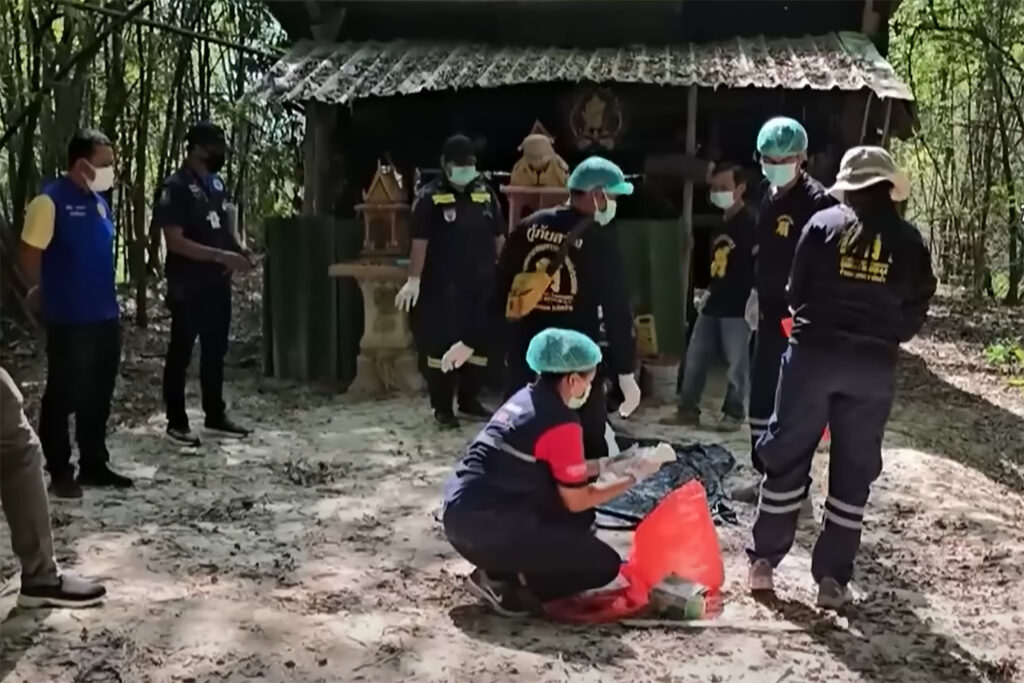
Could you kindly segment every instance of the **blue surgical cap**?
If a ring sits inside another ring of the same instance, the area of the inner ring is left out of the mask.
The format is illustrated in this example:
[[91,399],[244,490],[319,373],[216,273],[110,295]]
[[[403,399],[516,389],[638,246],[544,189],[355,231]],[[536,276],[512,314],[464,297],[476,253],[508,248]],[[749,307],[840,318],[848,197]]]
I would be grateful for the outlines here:
[[552,373],[563,374],[588,371],[597,367],[602,357],[600,347],[588,336],[573,330],[549,328],[534,336],[529,344],[526,356],[527,364],[535,373]]
[[633,184],[627,181],[621,168],[610,160],[596,156],[592,156],[581,162],[572,172],[567,183],[569,189],[577,191],[589,191],[595,189],[603,189],[608,195],[631,195],[634,189]]
[[808,146],[808,135],[803,125],[794,119],[786,117],[776,117],[767,121],[761,128],[757,137],[757,150],[762,156],[777,157],[786,157],[795,155],[805,152]]

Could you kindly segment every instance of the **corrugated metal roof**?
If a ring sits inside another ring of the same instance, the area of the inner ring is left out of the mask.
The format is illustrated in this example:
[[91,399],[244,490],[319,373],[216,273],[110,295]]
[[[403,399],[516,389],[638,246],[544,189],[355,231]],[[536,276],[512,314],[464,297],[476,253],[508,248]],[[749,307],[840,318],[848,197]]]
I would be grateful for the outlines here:
[[866,36],[858,33],[847,32],[797,38],[737,38],[723,43],[593,49],[554,48],[435,43],[414,41],[322,43],[301,40],[272,68],[256,91],[257,97],[288,102],[314,101],[341,104],[372,97],[386,97],[426,92],[550,82],[630,83],[680,86],[858,90],[868,88],[881,97],[912,101],[913,95]]

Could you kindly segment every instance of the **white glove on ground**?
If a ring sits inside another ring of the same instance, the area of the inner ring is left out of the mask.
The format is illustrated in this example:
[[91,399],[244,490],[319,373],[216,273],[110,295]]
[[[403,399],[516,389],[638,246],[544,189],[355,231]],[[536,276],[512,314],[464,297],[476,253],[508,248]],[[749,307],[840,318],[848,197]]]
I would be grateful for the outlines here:
[[636,410],[639,405],[641,397],[641,392],[639,387],[633,374],[624,374],[619,376],[619,385],[624,397],[623,401],[619,408],[619,413],[621,417],[626,418]]
[[395,301],[396,308],[405,312],[410,312],[417,302],[419,297],[420,289],[420,278],[416,277],[409,277],[396,296]]
[[709,298],[710,294],[709,290],[697,289],[694,293],[694,301],[696,309],[698,313],[702,312]]
[[756,290],[752,290],[746,303],[744,317],[748,325],[752,331],[756,331],[758,327],[759,311],[758,296]]
[[460,341],[450,347],[443,356],[441,362],[441,368],[442,372],[447,373],[452,371],[461,367],[469,360],[472,355],[474,350]]

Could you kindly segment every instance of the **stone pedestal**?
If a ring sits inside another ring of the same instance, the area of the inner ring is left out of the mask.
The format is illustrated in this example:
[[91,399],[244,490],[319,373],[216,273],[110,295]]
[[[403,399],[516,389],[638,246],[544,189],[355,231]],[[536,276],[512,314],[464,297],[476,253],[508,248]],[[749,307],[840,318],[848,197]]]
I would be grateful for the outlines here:
[[416,393],[423,390],[424,381],[418,367],[408,316],[394,306],[394,299],[406,277],[406,270],[392,263],[358,261],[332,265],[328,273],[333,276],[350,276],[356,279],[362,294],[364,309],[364,332],[360,345],[356,375],[348,391],[356,393],[375,395],[394,393]]

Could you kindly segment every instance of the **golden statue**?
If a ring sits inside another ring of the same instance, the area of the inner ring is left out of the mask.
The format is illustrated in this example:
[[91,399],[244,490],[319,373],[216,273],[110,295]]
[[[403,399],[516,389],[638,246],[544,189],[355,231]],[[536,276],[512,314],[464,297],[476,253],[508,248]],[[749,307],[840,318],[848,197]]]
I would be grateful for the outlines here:
[[568,181],[569,168],[566,162],[558,155],[553,146],[553,139],[538,121],[531,132],[523,141],[518,148],[523,154],[514,166],[511,173],[510,185],[522,187],[564,187]]

